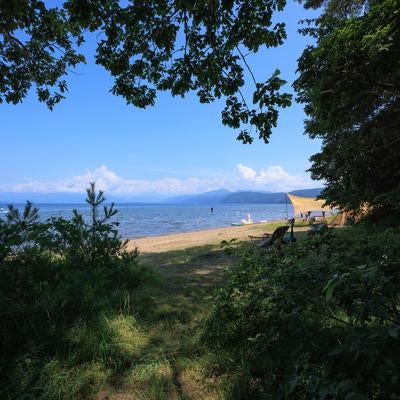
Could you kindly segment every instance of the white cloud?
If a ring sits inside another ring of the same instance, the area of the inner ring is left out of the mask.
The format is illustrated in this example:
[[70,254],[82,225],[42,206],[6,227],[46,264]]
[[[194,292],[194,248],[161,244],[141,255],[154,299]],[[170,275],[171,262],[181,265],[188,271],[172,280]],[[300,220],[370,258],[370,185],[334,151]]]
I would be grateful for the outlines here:
[[291,175],[280,166],[271,166],[257,172],[251,168],[242,164],[237,164],[237,171],[223,177],[202,178],[194,177],[182,179],[168,177],[156,180],[149,180],[127,179],[121,177],[104,165],[71,178],[55,181],[43,181],[27,179],[22,183],[0,188],[4,191],[19,192],[37,192],[46,193],[55,192],[78,193],[83,192],[90,182],[96,182],[96,187],[109,193],[121,196],[148,194],[161,194],[170,195],[196,193],[222,188],[233,190],[241,190],[288,191],[301,188],[314,187],[318,184],[305,175]]
[[310,176],[304,175],[291,175],[280,166],[271,166],[265,169],[261,169],[258,173],[249,167],[239,164],[237,167],[238,172],[242,178],[252,184],[254,188],[272,191],[276,190],[279,191],[287,191],[306,188],[315,187],[317,183],[311,180]]
[[252,169],[251,168],[241,164],[238,164],[237,169],[240,175],[245,179],[250,180],[254,180],[256,177],[256,172]]
[[83,192],[90,182],[95,181],[98,189],[105,190],[112,190],[119,185],[123,181],[117,174],[109,170],[106,166],[102,166],[92,171],[87,170],[84,174],[62,180],[54,181],[42,181],[27,179],[22,183],[11,186],[10,191],[17,192],[65,192],[76,193]]

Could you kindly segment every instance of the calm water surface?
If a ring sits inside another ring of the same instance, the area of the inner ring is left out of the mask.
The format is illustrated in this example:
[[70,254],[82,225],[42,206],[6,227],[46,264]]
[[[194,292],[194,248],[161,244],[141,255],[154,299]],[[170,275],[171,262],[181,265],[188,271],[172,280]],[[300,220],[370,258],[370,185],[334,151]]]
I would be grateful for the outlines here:
[[[214,205],[214,213],[209,212],[211,206],[201,205],[177,205],[117,204],[118,214],[113,218],[120,223],[119,230],[123,238],[134,238],[200,230],[229,226],[233,223],[239,223],[242,219],[246,219],[249,212],[253,221],[283,219],[286,214],[286,204],[226,204]],[[40,215],[43,220],[53,216],[71,217],[74,208],[83,214],[86,219],[89,215],[89,210],[86,204],[36,204],[40,211]],[[288,207],[289,216],[293,214],[293,209],[290,203]]]

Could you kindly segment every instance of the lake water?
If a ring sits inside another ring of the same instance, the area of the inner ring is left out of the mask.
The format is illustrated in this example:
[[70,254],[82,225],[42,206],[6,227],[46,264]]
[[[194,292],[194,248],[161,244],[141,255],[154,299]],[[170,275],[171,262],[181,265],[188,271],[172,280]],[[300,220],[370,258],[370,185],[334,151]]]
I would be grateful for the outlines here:
[[[177,205],[117,204],[118,214],[114,217],[119,223],[119,231],[123,238],[134,238],[200,230],[229,226],[233,223],[239,223],[242,219],[246,219],[249,212],[253,221],[283,219],[286,215],[286,204],[224,204],[214,205],[214,213],[210,213],[210,206],[202,205]],[[44,220],[52,216],[70,218],[72,214],[72,209],[76,209],[88,218],[89,212],[88,206],[84,204],[36,204],[40,211],[40,217]],[[293,215],[293,207],[288,203],[288,210],[289,216]]]

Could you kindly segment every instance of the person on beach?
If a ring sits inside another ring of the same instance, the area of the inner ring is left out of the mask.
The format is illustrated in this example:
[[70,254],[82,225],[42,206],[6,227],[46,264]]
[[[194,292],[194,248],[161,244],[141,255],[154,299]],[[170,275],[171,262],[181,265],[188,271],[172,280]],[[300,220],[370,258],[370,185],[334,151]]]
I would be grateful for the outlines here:
[[290,242],[295,242],[297,240],[294,236],[294,230],[295,218],[290,218],[288,221],[288,222],[290,226]]

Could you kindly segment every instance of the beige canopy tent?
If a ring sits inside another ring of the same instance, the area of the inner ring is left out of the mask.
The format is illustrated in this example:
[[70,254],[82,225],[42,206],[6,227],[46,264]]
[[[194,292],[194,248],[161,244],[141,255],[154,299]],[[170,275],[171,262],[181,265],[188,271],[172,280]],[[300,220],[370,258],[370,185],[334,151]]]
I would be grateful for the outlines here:
[[332,209],[328,205],[324,207],[325,200],[321,199],[309,198],[297,196],[291,194],[287,194],[287,195],[292,203],[294,210],[295,215],[301,214],[305,214],[310,211],[312,212],[319,211],[328,211]]

